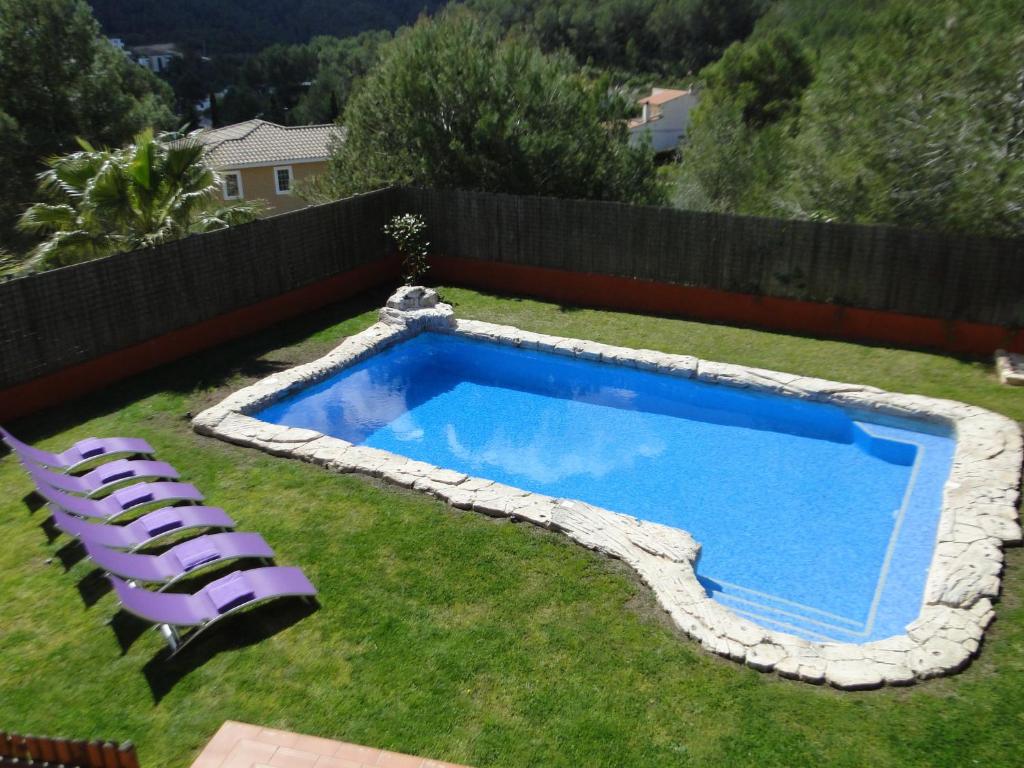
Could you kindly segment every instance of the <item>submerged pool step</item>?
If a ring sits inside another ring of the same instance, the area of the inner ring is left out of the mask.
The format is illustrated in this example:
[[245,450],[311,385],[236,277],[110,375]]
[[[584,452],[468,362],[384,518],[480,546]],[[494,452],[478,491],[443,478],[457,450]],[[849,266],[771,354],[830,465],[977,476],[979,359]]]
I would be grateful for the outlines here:
[[918,446],[913,443],[890,437],[885,434],[888,430],[884,426],[857,421],[852,421],[852,431],[854,444],[866,453],[884,461],[902,466],[912,466],[917,458]]
[[739,614],[761,625],[800,636],[810,640],[824,641],[863,642],[869,633],[864,621],[848,618],[772,596],[730,585],[722,589],[716,589],[710,592],[712,598]]

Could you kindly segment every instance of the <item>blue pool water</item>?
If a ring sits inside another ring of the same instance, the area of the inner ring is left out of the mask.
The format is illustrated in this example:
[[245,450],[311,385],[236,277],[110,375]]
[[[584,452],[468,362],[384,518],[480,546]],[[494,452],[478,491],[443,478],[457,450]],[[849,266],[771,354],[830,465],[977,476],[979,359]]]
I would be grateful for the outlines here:
[[703,547],[696,572],[713,598],[759,623],[810,638],[862,642],[899,634],[918,614],[935,538],[943,487],[951,466],[954,439],[924,422],[882,420],[835,407],[426,332],[269,407],[255,416],[271,423],[300,427],[547,495],[579,499],[607,509],[689,531]]

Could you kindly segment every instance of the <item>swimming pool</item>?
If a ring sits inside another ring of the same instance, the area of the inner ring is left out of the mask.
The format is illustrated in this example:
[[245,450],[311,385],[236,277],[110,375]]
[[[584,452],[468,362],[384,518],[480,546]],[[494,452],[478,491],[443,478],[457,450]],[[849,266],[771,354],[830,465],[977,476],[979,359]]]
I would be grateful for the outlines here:
[[1022,541],[1017,509],[1024,442],[1015,421],[964,403],[640,349],[629,349],[460,318],[429,289],[407,286],[391,297],[376,323],[314,361],[266,376],[194,417],[195,431],[342,473],[357,472],[433,496],[459,508],[540,526],[630,565],[677,627],[712,652],[787,677],[851,690],[906,683],[959,671],[977,653],[999,592],[1003,544]]
[[872,421],[838,407],[734,389],[632,369],[506,347],[435,333],[423,333],[253,415],[260,420],[317,432],[551,496],[575,499],[690,532],[702,546],[696,572],[710,595],[743,616],[813,639],[868,641],[900,633],[919,611],[955,441],[940,430],[900,420]]

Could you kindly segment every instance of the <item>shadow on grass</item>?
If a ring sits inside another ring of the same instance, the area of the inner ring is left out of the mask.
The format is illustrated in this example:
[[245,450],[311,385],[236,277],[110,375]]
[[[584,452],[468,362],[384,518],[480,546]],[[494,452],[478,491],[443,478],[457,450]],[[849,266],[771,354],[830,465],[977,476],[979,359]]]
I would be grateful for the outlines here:
[[250,646],[263,641],[283,631],[319,610],[319,602],[287,597],[226,619],[172,657],[169,648],[161,649],[143,668],[143,673],[152,692],[154,703],[159,703],[174,687],[182,679],[204,665],[220,653]]
[[34,490],[24,496],[22,500],[29,513],[32,514],[42,508],[46,503],[45,499]]
[[103,570],[96,568],[80,580],[76,586],[87,608],[91,607],[97,603],[100,599],[112,591],[112,587]]
[[70,571],[74,566],[86,558],[86,552],[83,545],[77,540],[71,540],[55,552],[55,557],[60,561],[66,572]]
[[52,516],[42,521],[39,526],[46,537],[47,541],[47,544],[51,544],[55,541],[62,535],[62,531],[57,526]]
[[114,633],[121,650],[122,656],[126,654],[138,639],[148,630],[153,628],[152,624],[123,610],[119,610],[108,622]]

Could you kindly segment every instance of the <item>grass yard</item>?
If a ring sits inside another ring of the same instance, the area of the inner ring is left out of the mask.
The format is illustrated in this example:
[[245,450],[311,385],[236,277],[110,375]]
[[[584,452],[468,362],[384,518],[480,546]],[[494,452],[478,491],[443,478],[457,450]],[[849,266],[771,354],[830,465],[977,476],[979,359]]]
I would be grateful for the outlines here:
[[[11,426],[18,435],[55,449],[90,435],[139,435],[239,522],[239,530],[259,530],[277,551],[279,564],[301,566],[321,592],[319,612],[280,602],[230,620],[171,663],[164,662],[161,637],[115,612],[115,601],[67,537],[48,540],[44,511],[31,501],[30,484],[11,455],[0,459],[0,729],[19,732],[135,741],[145,768],[184,768],[225,719],[229,718],[478,766],[902,766],[1020,766],[1024,749],[1024,618],[1021,549],[1008,552],[1004,596],[979,658],[964,674],[911,687],[852,694],[781,680],[711,656],[673,629],[630,569],[541,530],[455,510],[417,494],[196,436],[186,418],[253,379],[323,354],[347,335],[370,325],[385,295],[376,293],[119,384],[97,395]],[[627,346],[644,347],[962,400],[1024,420],[1024,392],[999,387],[988,364],[922,353],[826,341],[669,319],[576,309],[449,288],[442,292],[461,316]]]

